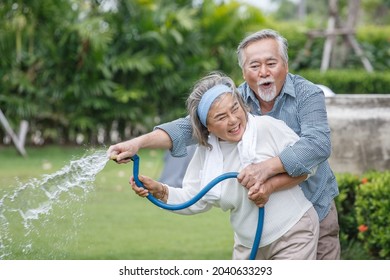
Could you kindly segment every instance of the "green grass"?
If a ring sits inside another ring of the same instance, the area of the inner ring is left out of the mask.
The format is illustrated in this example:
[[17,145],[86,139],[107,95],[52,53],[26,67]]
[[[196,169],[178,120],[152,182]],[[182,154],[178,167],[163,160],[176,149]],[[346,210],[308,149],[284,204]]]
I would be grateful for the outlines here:
[[[230,227],[229,214],[216,209],[200,215],[190,216],[177,215],[158,208],[147,200],[139,197],[131,190],[128,181],[132,173],[132,164],[117,164],[110,161],[96,177],[91,191],[87,192],[79,190],[69,194],[65,193],[49,214],[39,217],[30,228],[33,231],[29,232],[23,227],[23,220],[18,212],[6,213],[8,225],[0,224],[0,241],[6,246],[4,259],[70,259],[75,260],[90,259],[95,260],[102,259],[107,260],[122,259],[135,260],[182,259],[187,260],[230,259],[233,241],[233,233]],[[46,174],[52,174],[67,165],[72,160],[78,159],[89,152],[90,148],[76,147],[61,147],[27,148],[28,157],[24,158],[18,155],[14,147],[0,147],[0,199],[17,187],[35,179],[40,179]],[[163,156],[162,151],[153,151],[145,150],[139,153],[141,160],[140,173],[157,179],[163,166],[162,160]],[[30,189],[20,194],[19,203],[26,207],[30,204],[35,190]],[[10,207],[19,208],[12,201],[0,207]]]

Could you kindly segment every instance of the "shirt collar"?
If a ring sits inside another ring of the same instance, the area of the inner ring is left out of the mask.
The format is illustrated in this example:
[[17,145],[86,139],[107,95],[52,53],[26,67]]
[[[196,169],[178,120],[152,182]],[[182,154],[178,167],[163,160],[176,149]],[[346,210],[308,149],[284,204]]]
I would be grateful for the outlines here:
[[296,94],[293,81],[294,75],[289,73],[288,73],[286,77],[286,80],[284,85],[282,89],[282,93],[280,94],[287,94],[295,98],[296,96]]

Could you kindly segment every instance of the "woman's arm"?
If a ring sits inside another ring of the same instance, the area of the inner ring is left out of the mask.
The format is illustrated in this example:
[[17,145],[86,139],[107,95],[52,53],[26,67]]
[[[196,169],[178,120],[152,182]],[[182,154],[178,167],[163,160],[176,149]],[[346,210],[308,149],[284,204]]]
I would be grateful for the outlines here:
[[185,118],[181,118],[174,121],[156,126],[153,131],[135,138],[110,146],[107,152],[107,156],[119,163],[126,163],[130,161],[130,157],[137,153],[142,148],[155,148],[170,149],[173,156],[178,157],[182,157],[187,155],[187,146],[195,143],[192,137],[192,126],[188,116]]
[[110,146],[107,152],[107,156],[118,163],[126,163],[130,161],[130,157],[134,156],[141,148],[159,148],[170,149],[172,146],[172,142],[170,137],[165,131],[160,129],[157,129],[151,132],[129,140]]

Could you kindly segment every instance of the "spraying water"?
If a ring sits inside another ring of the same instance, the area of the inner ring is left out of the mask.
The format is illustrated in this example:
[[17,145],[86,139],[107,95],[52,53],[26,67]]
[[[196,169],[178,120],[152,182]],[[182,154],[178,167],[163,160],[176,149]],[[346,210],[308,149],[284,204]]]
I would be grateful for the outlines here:
[[[33,247],[33,241],[35,237],[44,234],[48,236],[52,233],[45,232],[45,226],[53,220],[52,213],[56,212],[56,219],[69,219],[69,213],[71,217],[70,223],[75,223],[81,214],[74,206],[75,202],[79,202],[85,200],[87,195],[94,187],[93,183],[97,174],[103,169],[108,161],[105,151],[96,151],[91,154],[72,161],[60,170],[52,174],[42,176],[40,179],[33,179],[24,184],[19,183],[17,187],[10,193],[5,194],[0,200],[0,259],[10,259],[14,258],[12,251],[18,251],[25,255],[29,253]],[[66,239],[60,242],[66,242]],[[57,246],[63,246],[62,243]]]

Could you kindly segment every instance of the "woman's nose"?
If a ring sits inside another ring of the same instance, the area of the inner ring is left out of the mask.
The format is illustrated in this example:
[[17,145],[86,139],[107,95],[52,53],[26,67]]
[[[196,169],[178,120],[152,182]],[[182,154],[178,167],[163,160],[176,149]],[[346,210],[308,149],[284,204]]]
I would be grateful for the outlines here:
[[234,124],[237,120],[237,116],[234,114],[230,114],[228,118],[230,124]]

